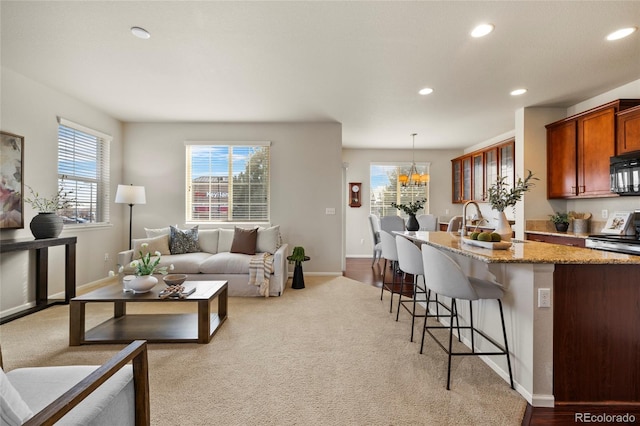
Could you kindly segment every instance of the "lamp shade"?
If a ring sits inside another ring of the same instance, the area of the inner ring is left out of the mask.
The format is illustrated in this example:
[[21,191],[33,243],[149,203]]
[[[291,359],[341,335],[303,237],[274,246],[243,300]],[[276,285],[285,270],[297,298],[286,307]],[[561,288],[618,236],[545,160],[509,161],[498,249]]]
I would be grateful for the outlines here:
[[144,186],[123,185],[119,184],[117,190],[115,199],[115,203],[121,203],[133,205],[141,204],[145,204],[146,202],[145,190]]

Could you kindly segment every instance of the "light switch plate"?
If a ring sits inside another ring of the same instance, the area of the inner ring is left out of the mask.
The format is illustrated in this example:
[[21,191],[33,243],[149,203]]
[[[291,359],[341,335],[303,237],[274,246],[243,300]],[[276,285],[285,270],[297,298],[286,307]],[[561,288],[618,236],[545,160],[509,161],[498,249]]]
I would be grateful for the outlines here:
[[328,215],[335,215],[335,208],[326,208],[325,214]]

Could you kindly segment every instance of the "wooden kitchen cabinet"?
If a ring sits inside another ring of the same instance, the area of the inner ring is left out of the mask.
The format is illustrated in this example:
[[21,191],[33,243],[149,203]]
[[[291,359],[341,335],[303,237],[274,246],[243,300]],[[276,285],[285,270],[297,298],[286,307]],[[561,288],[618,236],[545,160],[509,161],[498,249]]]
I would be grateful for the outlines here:
[[617,114],[617,136],[616,155],[626,154],[635,151],[640,151],[640,106],[636,106],[619,112]]
[[640,100],[618,100],[568,118],[547,125],[547,176],[548,186],[547,190],[548,198],[582,198],[613,197],[618,195],[610,192],[610,176],[609,169],[610,157],[616,154],[616,113],[621,110],[640,103]]
[[482,152],[472,155],[472,180],[473,184],[472,189],[471,199],[476,200],[485,200],[484,177],[484,155]]
[[497,181],[498,177],[507,176],[506,182],[515,185],[515,169],[514,165],[515,151],[515,144],[513,138],[485,148],[456,158],[452,160],[452,203],[462,203],[472,200],[481,202],[485,201],[486,190]]
[[573,237],[568,235],[564,236],[530,233],[525,233],[526,239],[533,241],[550,243],[554,244],[570,246],[577,247],[585,248],[585,238]]

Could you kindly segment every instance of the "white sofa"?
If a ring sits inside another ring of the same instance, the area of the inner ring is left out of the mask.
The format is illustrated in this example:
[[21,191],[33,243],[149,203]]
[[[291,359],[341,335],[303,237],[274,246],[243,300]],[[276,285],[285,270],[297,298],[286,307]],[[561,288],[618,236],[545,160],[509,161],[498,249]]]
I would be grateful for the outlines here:
[[[175,266],[171,273],[182,273],[188,276],[187,280],[228,280],[228,296],[235,296],[256,297],[261,296],[260,287],[249,283],[249,264],[254,255],[239,253],[232,253],[231,249],[234,242],[235,230],[226,228],[197,230],[197,239],[198,251],[178,254],[170,254],[167,244],[171,247],[171,232],[169,227],[157,229],[145,228],[148,239],[135,239],[132,243],[133,249],[120,252],[118,256],[118,264],[124,266],[124,273],[129,274],[134,271],[130,265],[135,256],[139,254],[139,249],[142,243],[147,243],[149,252],[161,251],[162,255],[159,266]],[[281,242],[279,225],[267,228],[258,228],[256,246],[256,253],[269,253],[273,255],[273,271],[270,275],[269,282],[269,296],[280,296],[284,291],[288,276],[287,255],[288,245]]]

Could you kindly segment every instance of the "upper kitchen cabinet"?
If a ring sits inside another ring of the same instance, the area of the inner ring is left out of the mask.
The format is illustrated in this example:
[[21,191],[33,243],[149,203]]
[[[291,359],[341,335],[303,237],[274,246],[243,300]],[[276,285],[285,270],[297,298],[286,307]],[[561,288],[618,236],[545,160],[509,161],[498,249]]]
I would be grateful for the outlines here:
[[609,163],[610,157],[616,155],[616,113],[632,106],[640,104],[640,100],[617,100],[574,116],[547,125],[547,164],[548,198],[591,198],[617,196],[610,189],[610,182]]
[[452,198],[453,203],[461,203],[472,200],[481,202],[485,200],[486,189],[495,183],[499,177],[506,176],[505,182],[513,185],[515,176],[514,161],[514,139],[510,139],[480,150],[452,159],[452,187],[453,191]]
[[619,155],[636,151],[640,151],[640,106],[636,106],[619,112],[617,114],[617,151],[616,155]]

